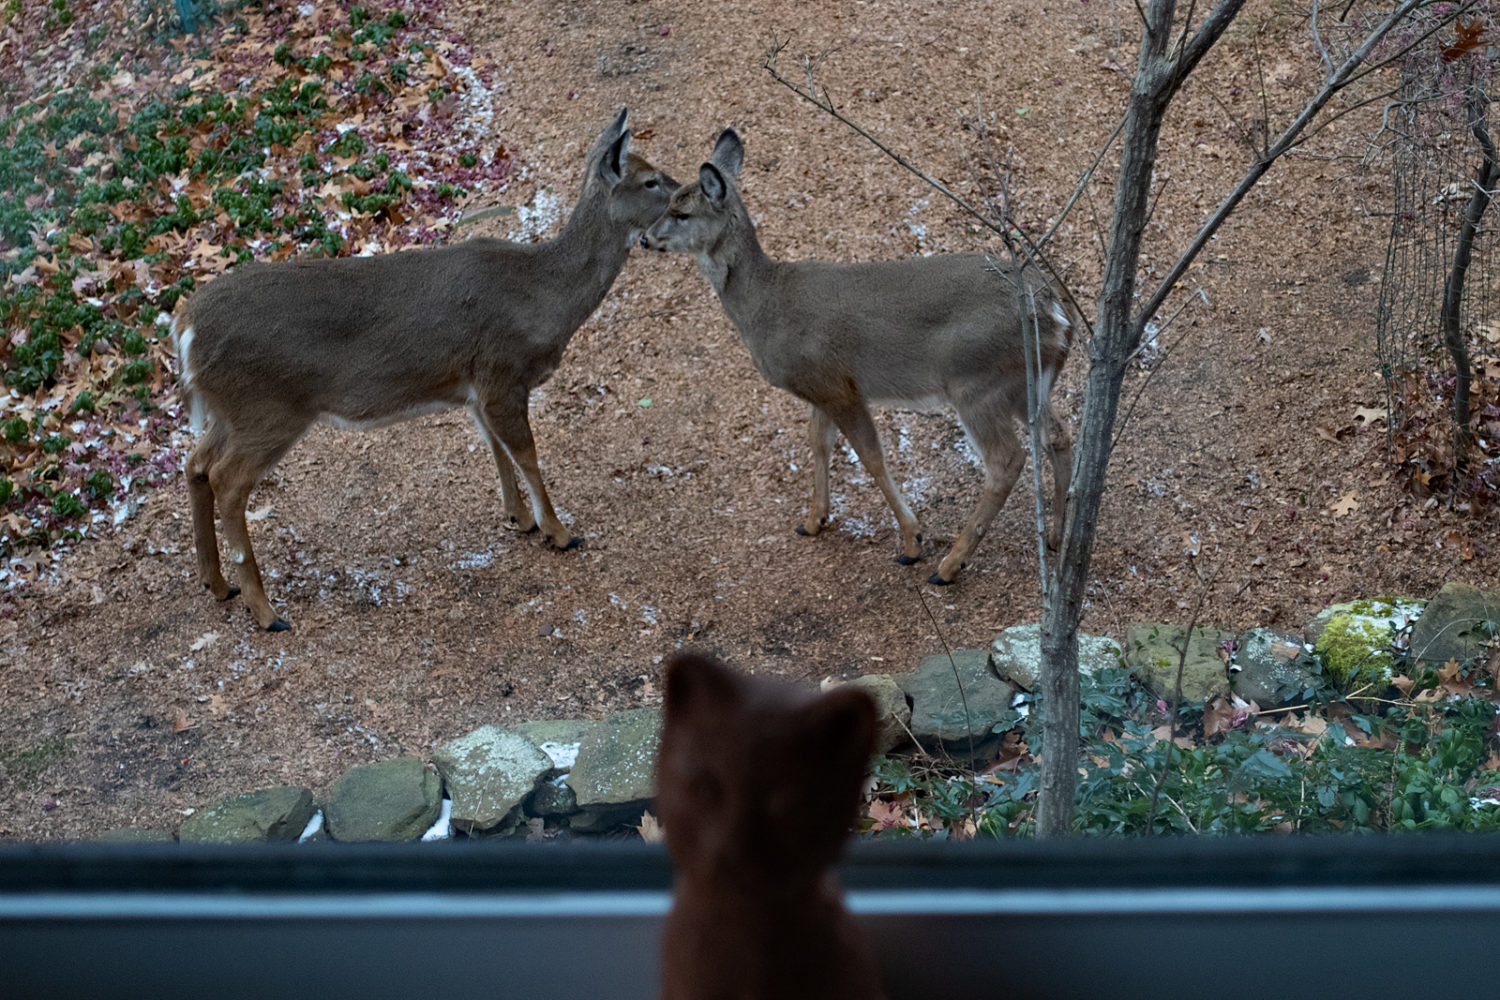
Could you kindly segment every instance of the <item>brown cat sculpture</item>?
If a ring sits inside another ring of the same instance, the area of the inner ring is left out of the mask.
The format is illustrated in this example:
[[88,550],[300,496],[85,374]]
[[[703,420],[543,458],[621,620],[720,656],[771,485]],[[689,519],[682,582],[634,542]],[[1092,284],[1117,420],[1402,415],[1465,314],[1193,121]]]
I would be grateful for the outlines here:
[[736,673],[709,658],[683,653],[667,663],[664,722],[657,772],[657,810],[676,869],[673,906],[663,926],[661,1000],[880,1000],[884,995],[869,943],[842,901],[833,868],[857,812],[861,782],[873,744],[876,719],[873,703],[860,691],[844,688],[821,696]]

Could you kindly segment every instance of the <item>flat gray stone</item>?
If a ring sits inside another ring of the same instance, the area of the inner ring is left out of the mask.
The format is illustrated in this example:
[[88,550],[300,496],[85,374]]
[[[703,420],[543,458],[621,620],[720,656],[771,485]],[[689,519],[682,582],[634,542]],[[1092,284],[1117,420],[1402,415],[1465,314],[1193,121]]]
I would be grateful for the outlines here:
[[583,740],[599,723],[592,720],[540,720],[506,727],[509,731],[521,735],[546,752],[553,761],[553,775],[571,770]]
[[295,842],[317,809],[310,789],[292,786],[282,786],[249,793],[228,796],[197,812],[182,823],[178,831],[178,840],[184,843],[228,843]]
[[1124,651],[1125,664],[1158,699],[1171,701],[1175,694],[1179,661],[1182,665],[1182,698],[1188,702],[1204,702],[1230,693],[1225,642],[1235,638],[1235,634],[1203,626],[1194,627],[1190,636],[1183,625],[1137,623],[1129,626]]
[[441,779],[417,758],[408,756],[351,769],[338,780],[329,794],[325,807],[325,824],[331,837],[339,841],[374,841],[397,842],[416,840],[434,823],[441,809]]
[[951,659],[947,653],[923,658],[915,672],[901,679],[902,687],[912,703],[911,731],[920,743],[939,745],[949,753],[968,754],[971,743],[976,757],[984,754],[998,724],[1018,721],[1020,716],[1011,706],[1016,691],[1009,682],[1000,679],[991,669],[989,650],[954,650]]
[[[1040,640],[1041,630],[1039,624],[1024,624],[1006,628],[993,642],[991,648],[992,665],[998,676],[1029,692],[1036,692],[1041,687],[1041,657]],[[1122,653],[1119,643],[1108,637],[1078,633],[1078,656],[1080,674],[1092,676],[1103,668],[1120,666]]]
[[847,682],[846,686],[863,691],[874,701],[877,711],[877,725],[874,753],[887,753],[899,746],[910,742],[910,723],[912,712],[905,693],[900,684],[890,674],[869,674]]
[[1264,709],[1285,706],[1301,700],[1305,692],[1319,687],[1321,683],[1313,658],[1300,638],[1263,628],[1246,631],[1239,639],[1235,655],[1235,664],[1240,668],[1230,674],[1231,687],[1234,693]]
[[515,809],[533,790],[541,778],[554,768],[552,758],[525,736],[492,725],[488,725],[439,746],[433,755],[433,762],[442,778],[452,802],[451,822],[454,829],[472,835],[496,830],[504,825]]
[[1413,658],[1434,669],[1443,667],[1449,660],[1457,660],[1460,665],[1466,665],[1483,655],[1490,637],[1482,626],[1487,622],[1500,623],[1500,597],[1464,583],[1449,582],[1427,605],[1413,627],[1409,647]]
[[598,831],[628,820],[635,821],[654,794],[654,767],[660,734],[661,714],[657,708],[647,708],[628,711],[605,719],[586,735],[579,749],[576,762],[565,781],[575,794],[579,813],[570,819],[570,827],[583,832]]

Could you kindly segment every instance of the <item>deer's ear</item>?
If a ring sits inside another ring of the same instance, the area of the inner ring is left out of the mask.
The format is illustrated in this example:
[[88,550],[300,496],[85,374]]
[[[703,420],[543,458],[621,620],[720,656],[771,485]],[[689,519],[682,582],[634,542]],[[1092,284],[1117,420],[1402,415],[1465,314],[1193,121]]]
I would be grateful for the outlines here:
[[727,184],[719,169],[713,163],[705,163],[700,168],[699,182],[701,189],[708,200],[715,208],[722,207],[727,191]]
[[734,129],[725,129],[718,138],[710,160],[717,168],[737,178],[740,173],[743,161],[743,144]]
[[667,663],[664,702],[665,717],[668,721],[691,717],[701,712],[716,713],[739,700],[739,678],[728,668],[711,658],[691,653],[674,655]]
[[626,129],[608,147],[599,168],[600,175],[611,186],[619,183],[625,175],[631,133]]

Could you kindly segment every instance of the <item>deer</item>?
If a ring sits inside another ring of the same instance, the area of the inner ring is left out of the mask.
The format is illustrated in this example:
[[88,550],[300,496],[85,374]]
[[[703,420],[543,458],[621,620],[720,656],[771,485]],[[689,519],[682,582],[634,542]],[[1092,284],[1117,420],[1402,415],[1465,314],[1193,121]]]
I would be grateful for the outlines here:
[[[528,414],[529,396],[555,371],[572,336],[603,300],[641,234],[665,209],[679,183],[631,150],[627,108],[599,136],[587,156],[582,192],[562,232],[550,241],[528,244],[481,237],[443,247],[357,257],[245,264],[204,285],[173,317],[172,330],[181,369],[179,388],[200,438],[185,465],[200,582],[221,602],[241,593],[222,574],[214,522],[215,504],[248,606],[258,626],[273,633],[291,627],[270,605],[244,517],[251,490],[317,420],[347,429],[369,429],[457,406],[467,406],[498,467],[503,514],[519,533],[541,532],[551,547],[566,551],[582,543],[561,524],[543,483]],[[523,506],[517,485],[517,469],[530,497]]]
[[887,467],[869,407],[871,403],[926,409],[950,405],[984,461],[984,479],[979,502],[928,581],[934,585],[953,584],[1010,494],[1024,464],[1024,451],[1013,424],[1027,419],[1027,328],[1035,323],[1039,365],[1035,373],[1036,420],[1052,466],[1055,496],[1047,546],[1057,549],[1071,476],[1071,438],[1051,407],[1050,393],[1067,357],[1077,316],[1032,269],[982,253],[949,254],[865,263],[773,260],[763,251],[738,189],[744,146],[733,129],[724,130],[695,182],[676,190],[666,211],[641,237],[646,249],[693,255],[750,352],[755,368],[771,383],[811,404],[810,440],[814,478],[813,498],[797,533],[815,537],[827,523],[830,509],[829,459],[837,434],[841,431],[896,516],[901,564],[909,566],[922,558],[920,526]]
[[675,870],[672,906],[662,927],[660,1000],[881,1000],[885,995],[871,944],[843,901],[833,868],[859,812],[862,780],[874,747],[877,711],[866,693],[846,686],[820,695],[766,679],[741,675],[709,657],[689,652],[674,654],[666,666],[662,735],[656,764],[656,807]]

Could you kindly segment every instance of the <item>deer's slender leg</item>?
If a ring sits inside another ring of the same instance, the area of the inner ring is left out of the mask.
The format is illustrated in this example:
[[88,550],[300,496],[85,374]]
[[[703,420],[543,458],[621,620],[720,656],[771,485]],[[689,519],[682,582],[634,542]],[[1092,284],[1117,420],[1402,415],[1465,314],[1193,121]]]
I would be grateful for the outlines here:
[[485,404],[484,417],[487,424],[499,438],[528,487],[536,520],[551,545],[562,550],[574,548],[582,543],[582,538],[571,535],[558,519],[545,488],[539,468],[534,441],[527,413],[526,394],[521,393],[518,400],[513,397]]
[[1024,465],[1024,452],[1011,427],[1010,418],[1003,413],[966,413],[960,410],[960,418],[984,459],[985,477],[979,501],[962,531],[940,563],[937,571],[928,579],[931,584],[943,585],[953,582],[1008,497]]
[[810,536],[818,534],[827,521],[830,510],[830,456],[838,430],[827,413],[814,404],[811,408],[810,431],[810,440],[814,477],[813,498],[804,522],[797,529],[799,534]]
[[260,572],[251,546],[245,514],[250,492],[265,470],[266,466],[240,455],[233,455],[216,462],[210,474],[214,492],[219,499],[225,538],[231,557],[240,567],[240,577],[246,602],[259,626],[268,631],[283,631],[291,627],[272,608],[265,592]]
[[227,583],[222,573],[214,523],[215,505],[214,494],[209,475],[209,469],[224,443],[225,435],[221,424],[214,423],[195,448],[187,462],[185,471],[190,498],[199,580],[221,602],[239,594],[240,589]]
[[907,566],[918,561],[921,555],[919,524],[887,469],[876,429],[868,409],[861,399],[849,403],[827,408],[828,414],[849,441],[860,461],[882,491],[897,520],[901,553],[897,561]]
[[478,406],[473,406],[471,412],[477,426],[490,447],[499,475],[504,517],[521,533],[530,533],[537,529],[536,519],[529,503],[523,505],[520,500],[514,465],[497,434],[491,429],[483,412]]

